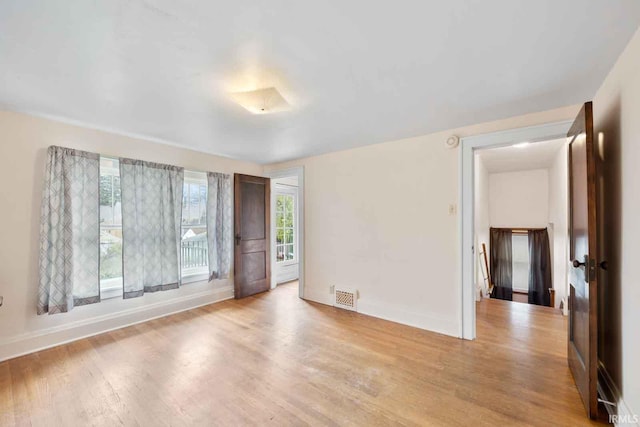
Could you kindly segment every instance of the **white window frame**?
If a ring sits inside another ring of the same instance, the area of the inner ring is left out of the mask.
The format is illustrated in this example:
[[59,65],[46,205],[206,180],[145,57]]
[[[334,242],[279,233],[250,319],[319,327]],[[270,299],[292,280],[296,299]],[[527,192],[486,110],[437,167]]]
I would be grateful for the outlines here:
[[[297,187],[292,187],[278,184],[276,187],[276,201],[278,195],[289,196],[293,197],[293,225],[292,229],[293,233],[293,242],[290,244],[286,243],[280,244],[276,244],[276,264],[279,266],[284,266],[296,264],[298,263],[298,210],[298,191]],[[277,261],[277,250],[278,246],[283,246],[285,247],[292,244],[293,245],[294,251],[294,256],[292,260]],[[277,221],[274,217],[276,224],[276,237],[277,235]]]
[[100,294],[101,300],[119,297],[123,297],[123,277],[116,277],[118,278],[104,279],[100,280]]
[[[180,264],[181,283],[186,284],[203,281],[208,281],[209,277],[208,256],[207,261],[206,272],[196,271],[193,269],[183,269],[182,264],[182,257],[181,255]],[[193,183],[204,184],[208,191],[208,184],[206,172],[201,172],[188,170],[184,170],[184,184],[189,184]],[[190,228],[189,224],[186,226],[181,223],[181,236],[184,228]],[[204,225],[198,225],[197,228],[206,227],[206,219]],[[207,208],[207,198],[205,198],[205,211]],[[207,234],[207,245],[209,237]]]
[[526,246],[527,258],[526,257],[527,270],[527,274],[524,283],[516,283],[516,264],[518,264],[515,255],[517,250],[513,250],[512,263],[512,267],[513,275],[512,273],[513,283],[512,288],[514,292],[524,293],[528,293],[528,277],[530,266],[528,246],[528,235],[524,234],[512,233],[512,248],[516,247],[518,241]]
[[[123,276],[107,279],[100,279],[100,299],[102,300],[119,297],[123,297]],[[120,177],[120,173],[119,168],[107,168],[112,169],[110,175]],[[119,159],[107,156],[100,156],[100,160],[104,159],[111,161],[117,161],[119,165]],[[100,164],[99,172],[100,178],[103,176],[103,166]],[[100,222],[100,229],[102,230],[103,226]],[[122,224],[118,227],[122,230]]]

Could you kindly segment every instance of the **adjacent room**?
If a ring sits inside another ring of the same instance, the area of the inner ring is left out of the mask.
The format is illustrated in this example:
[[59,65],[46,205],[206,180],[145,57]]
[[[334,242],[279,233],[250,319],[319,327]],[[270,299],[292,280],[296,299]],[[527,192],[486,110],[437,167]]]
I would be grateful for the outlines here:
[[[519,339],[536,335],[546,348],[553,348],[557,342],[565,342],[567,331],[567,298],[569,286],[567,264],[569,243],[568,154],[569,147],[565,138],[548,141],[520,142],[512,145],[480,149],[474,153],[474,221],[476,257],[475,261],[476,305],[476,321],[486,327],[478,331],[478,338],[489,338],[512,345]],[[487,316],[498,317],[507,328],[498,328],[494,322],[488,321]],[[565,361],[547,360],[551,364],[565,363]],[[532,359],[530,354],[522,354],[523,359]]]
[[363,0],[308,2],[124,0],[1,0],[0,9],[0,236],[0,426],[14,426],[465,425],[640,425],[640,285],[635,266],[640,255],[640,196],[640,2],[636,0],[440,1],[372,2]]
[[297,282],[299,278],[299,266],[301,257],[299,240],[300,230],[299,203],[299,179],[297,174],[271,179],[273,197],[275,205],[272,209],[272,216],[275,220],[274,228],[275,266],[275,285]]
[[568,255],[568,221],[569,213],[567,161],[567,142],[563,139],[532,143],[524,142],[505,147],[491,148],[480,150],[475,154],[474,222],[478,252],[476,274],[479,297],[507,300],[563,309],[566,305],[568,282],[566,263]]

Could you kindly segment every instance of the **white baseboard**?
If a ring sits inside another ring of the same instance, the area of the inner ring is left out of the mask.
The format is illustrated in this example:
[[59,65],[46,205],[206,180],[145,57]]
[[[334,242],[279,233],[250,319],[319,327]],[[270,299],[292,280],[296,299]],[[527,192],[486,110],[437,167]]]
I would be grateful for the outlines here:
[[316,292],[311,289],[304,289],[304,295],[303,299],[323,304],[333,306],[333,297],[330,293]]
[[375,317],[434,332],[458,338],[460,337],[459,332],[460,326],[456,322],[438,317],[410,311],[400,307],[391,306],[387,303],[382,303],[364,300],[358,300],[358,312]]
[[[457,323],[450,320],[427,315],[420,313],[412,312],[400,307],[393,307],[386,303],[378,303],[359,299],[357,304],[359,313],[386,320],[430,331],[458,338],[460,337],[459,331],[460,327]],[[310,289],[305,289],[305,294],[304,299],[332,306],[333,304],[333,297],[330,293],[314,292]]]
[[606,368],[600,362],[598,369],[598,392],[605,400],[615,402],[615,406],[605,404],[609,417],[609,421],[616,426],[640,426],[640,416],[633,413],[622,397],[619,389],[609,374]]
[[228,286],[201,292],[151,304],[140,307],[111,314],[99,316],[16,336],[0,344],[0,362],[17,357],[85,338],[169,315],[233,298],[234,290],[232,286]]

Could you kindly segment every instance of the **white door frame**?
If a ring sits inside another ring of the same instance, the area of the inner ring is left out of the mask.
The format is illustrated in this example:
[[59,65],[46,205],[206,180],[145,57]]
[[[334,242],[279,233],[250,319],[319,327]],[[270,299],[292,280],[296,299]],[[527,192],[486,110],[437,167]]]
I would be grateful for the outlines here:
[[462,315],[460,336],[464,339],[476,339],[475,287],[474,272],[474,152],[478,149],[505,146],[523,142],[537,142],[555,139],[564,138],[573,122],[569,121],[558,122],[467,137],[461,139],[461,148],[459,152],[459,174],[458,178],[460,199],[459,229],[461,261],[460,278],[462,301],[461,299]]
[[271,178],[271,216],[273,220],[271,222],[271,276],[272,288],[275,288],[277,282],[276,275],[275,221],[276,199],[275,184],[273,179],[297,176],[298,180],[298,198],[297,196],[298,208],[297,216],[298,218],[298,242],[297,242],[299,270],[299,297],[304,299],[305,268],[304,245],[305,247],[304,232],[304,225],[305,221],[304,210],[305,205],[304,200],[304,167],[300,166],[278,170],[273,170],[266,172],[266,176]]

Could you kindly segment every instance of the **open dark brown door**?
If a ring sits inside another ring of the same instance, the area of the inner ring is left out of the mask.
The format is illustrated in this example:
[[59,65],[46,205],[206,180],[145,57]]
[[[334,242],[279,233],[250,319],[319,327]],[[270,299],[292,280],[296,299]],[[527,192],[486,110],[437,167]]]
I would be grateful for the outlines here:
[[234,273],[235,299],[241,298],[269,290],[271,286],[270,255],[270,180],[267,178],[235,174],[235,248]]
[[593,132],[592,102],[587,102],[580,111],[568,134],[569,142],[570,220],[570,254],[572,266],[570,276],[569,312],[568,363],[583,402],[590,418],[597,418],[597,268],[597,194],[597,155]]

